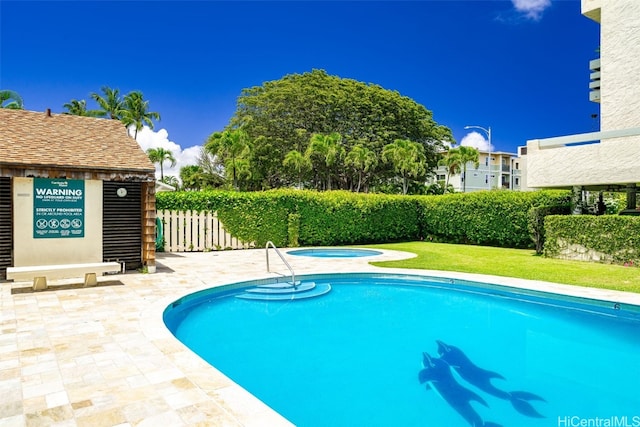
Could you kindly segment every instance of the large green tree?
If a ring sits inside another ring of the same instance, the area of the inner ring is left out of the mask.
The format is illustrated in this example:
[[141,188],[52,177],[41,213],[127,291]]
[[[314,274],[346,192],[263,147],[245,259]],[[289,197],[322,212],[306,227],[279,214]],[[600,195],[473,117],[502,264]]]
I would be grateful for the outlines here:
[[[299,181],[298,173],[284,166],[284,157],[293,150],[306,154],[313,135],[339,134],[341,138],[340,146],[348,153],[358,144],[370,151],[380,160],[383,147],[399,139],[414,141],[423,147],[426,165],[430,169],[437,165],[437,152],[443,148],[443,141],[454,142],[450,129],[435,122],[431,111],[407,97],[377,85],[329,75],[324,70],[315,70],[306,73],[288,75],[279,80],[265,82],[260,86],[244,89],[238,99],[237,108],[227,129],[242,128],[255,144],[251,158],[255,160],[257,153],[261,153],[261,161],[251,161],[252,180],[262,180],[259,186],[263,188],[275,187]],[[370,167],[369,176],[381,181],[393,178],[396,174],[388,163],[380,161]],[[356,173],[352,178],[332,175],[332,188],[351,188],[358,178]],[[335,167],[344,166],[340,161],[336,161]]]
[[224,165],[226,174],[231,176],[234,188],[238,190],[238,179],[242,177],[246,178],[251,176],[249,156],[251,155],[251,150],[252,142],[246,132],[242,129],[237,129],[233,130],[226,130],[222,132],[215,132],[209,137],[205,145],[205,149],[212,154],[220,159]]
[[340,166],[344,157],[345,150],[342,144],[342,136],[334,132],[327,135],[323,134],[314,134],[311,138],[306,153],[306,157],[309,158],[316,174],[315,184],[317,188],[328,190],[333,189],[332,182],[338,177]]
[[0,108],[13,109],[24,109],[23,99],[17,92],[10,90],[0,90]]
[[283,161],[283,165],[293,171],[298,177],[298,188],[303,189],[303,179],[304,175],[312,169],[312,164],[309,158],[302,153],[297,150],[291,150],[285,157]]
[[395,171],[400,177],[402,181],[402,193],[407,194],[411,178],[417,179],[423,176],[426,172],[426,159],[424,151],[424,147],[420,144],[409,140],[397,139],[392,143],[387,145],[383,149],[382,157],[384,161],[390,163]]
[[356,193],[360,191],[363,181],[366,181],[368,173],[378,165],[378,158],[373,151],[367,148],[362,144],[356,144],[346,156],[344,165],[352,167],[357,175],[357,183],[355,189]]

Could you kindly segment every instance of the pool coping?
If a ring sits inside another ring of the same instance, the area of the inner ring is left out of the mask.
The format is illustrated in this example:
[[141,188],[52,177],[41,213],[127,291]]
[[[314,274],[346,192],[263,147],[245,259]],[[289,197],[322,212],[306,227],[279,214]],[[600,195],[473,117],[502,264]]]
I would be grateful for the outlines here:
[[[24,287],[25,283],[2,283],[0,298],[0,403],[0,424],[12,426],[41,425],[89,426],[110,425],[189,425],[288,426],[292,424],[188,349],[174,337],[162,322],[162,314],[168,305],[187,294],[227,284],[282,276],[287,270],[279,261],[273,263],[275,272],[266,274],[264,250],[249,250],[202,253],[158,254],[158,271],[154,274],[129,274],[100,277],[100,286],[91,288],[70,288],[47,292],[13,294],[12,289]],[[330,259],[296,257],[292,264],[297,274],[350,273],[375,273],[406,274],[465,280],[640,306],[640,294],[485,275],[427,270],[393,269],[371,266],[368,262],[407,258],[416,255],[382,249],[383,254],[373,257]],[[122,285],[107,286],[106,282],[117,282]]]

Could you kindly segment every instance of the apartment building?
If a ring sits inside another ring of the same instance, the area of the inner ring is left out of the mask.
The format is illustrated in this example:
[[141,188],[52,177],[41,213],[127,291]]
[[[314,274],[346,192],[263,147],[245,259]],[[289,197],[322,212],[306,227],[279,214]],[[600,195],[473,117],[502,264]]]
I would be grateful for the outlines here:
[[638,81],[640,74],[640,0],[581,0],[582,15],[600,24],[600,57],[585,65],[585,72],[591,71],[591,84],[585,90],[585,97],[589,91],[589,99],[600,104],[601,130],[596,132],[541,139],[532,139],[527,142],[527,185],[534,188],[577,188],[594,191],[612,190],[627,191],[627,209],[636,210],[636,187],[640,180],[640,85]]
[[[449,176],[449,184],[452,185],[456,192],[470,192],[488,190],[502,189],[521,190],[523,177],[523,170],[521,160],[517,154],[505,152],[497,152],[479,151],[479,165],[476,170],[474,163],[468,162],[466,169],[466,174],[462,171],[459,173]],[[429,179],[428,185],[438,181],[444,183],[447,179],[447,171],[445,166],[439,166],[436,170],[434,176]]]

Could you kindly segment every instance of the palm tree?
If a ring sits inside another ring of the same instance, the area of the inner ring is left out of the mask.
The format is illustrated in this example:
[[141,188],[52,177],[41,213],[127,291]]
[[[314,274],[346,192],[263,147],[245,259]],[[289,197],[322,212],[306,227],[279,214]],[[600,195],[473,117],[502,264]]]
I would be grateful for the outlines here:
[[137,134],[146,124],[152,131],[154,127],[153,120],[160,121],[160,113],[148,111],[150,102],[143,99],[143,94],[139,91],[132,91],[124,97],[123,108],[121,119],[127,128],[132,125],[135,125],[134,139],[137,139]]
[[349,166],[350,165],[358,172],[358,180],[356,189],[356,193],[360,191],[363,175],[378,165],[378,159],[375,153],[361,144],[356,144],[348,154],[345,159],[345,165]]
[[101,89],[105,96],[95,93],[91,93],[91,98],[95,100],[101,108],[99,116],[102,117],[106,117],[113,119],[121,120],[124,109],[124,102],[121,97],[118,89],[112,89],[104,85]]
[[[463,168],[463,178],[464,176],[463,185],[463,192],[466,192],[466,184],[467,178],[466,174],[467,168],[467,163],[472,162],[476,170],[479,166],[479,153],[477,149],[473,147],[467,146],[458,146],[460,162]],[[491,179],[490,175],[488,179]]]
[[[240,128],[235,130],[228,130],[221,132],[216,132],[209,137],[205,145],[206,150],[212,154],[219,157],[224,161],[227,171],[231,168],[233,183],[233,187],[237,189],[238,172],[242,168],[243,176],[247,176],[247,172],[249,165],[247,159],[251,150],[251,142],[247,133]],[[241,162],[244,158],[247,162]]]
[[172,167],[176,165],[176,160],[170,150],[167,150],[161,147],[156,148],[151,148],[146,151],[147,154],[152,163],[158,163],[160,166],[160,170],[161,174],[160,181],[164,180],[163,167],[164,161],[169,161]]
[[66,103],[62,106],[67,109],[67,112],[63,112],[63,114],[82,116],[91,117],[98,117],[102,114],[100,110],[87,110],[86,100],[78,100],[74,99],[69,102],[70,103]]
[[417,178],[426,171],[426,157],[424,151],[424,146],[418,143],[409,140],[397,139],[394,142],[383,147],[382,156],[383,160],[392,164],[394,171],[400,175],[402,179],[402,186],[403,194],[407,194],[409,177]]
[[0,90],[0,108],[13,109],[23,109],[24,107],[23,101],[21,97],[17,92],[10,90]]
[[460,154],[460,150],[457,148],[450,148],[443,156],[438,162],[438,166],[445,166],[447,173],[446,178],[445,189],[448,188],[450,176],[460,173],[461,169]]
[[310,143],[305,154],[312,162],[314,157],[318,159],[323,163],[326,177],[326,189],[331,191],[332,185],[331,176],[334,168],[344,156],[345,150],[342,144],[342,136],[338,133],[334,132],[330,134],[313,134],[311,138]]
[[298,188],[302,189],[302,178],[305,172],[311,170],[312,165],[310,159],[297,150],[290,150],[286,155],[283,161],[283,166],[284,166],[293,170],[297,173],[298,183]]

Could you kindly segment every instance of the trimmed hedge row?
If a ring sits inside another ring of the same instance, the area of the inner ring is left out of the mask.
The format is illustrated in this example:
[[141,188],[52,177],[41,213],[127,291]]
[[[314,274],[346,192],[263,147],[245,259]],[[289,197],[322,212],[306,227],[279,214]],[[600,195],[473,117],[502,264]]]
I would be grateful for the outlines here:
[[640,217],[608,215],[601,216],[581,215],[562,216],[552,215],[545,218],[545,231],[546,239],[544,247],[544,256],[559,257],[581,258],[585,260],[598,260],[603,262],[616,263],[628,265],[640,265]]
[[567,205],[546,206],[532,207],[528,213],[528,222],[529,230],[537,255],[543,254],[544,249],[545,237],[544,226],[546,217],[550,215],[567,215],[571,214],[571,204],[565,204]]
[[529,209],[542,206],[568,207],[570,203],[570,193],[566,191],[554,191],[518,192],[509,191],[466,193],[457,193],[440,196],[420,198],[422,217],[421,221],[425,237],[431,240],[446,242],[520,248],[533,246],[529,229]]
[[516,192],[489,192],[458,194],[439,196],[404,196],[354,193],[346,191],[321,192],[290,190],[273,190],[264,192],[166,192],[157,194],[157,208],[170,210],[215,211],[227,230],[233,235],[245,241],[252,241],[262,247],[269,239],[279,246],[291,246],[297,244],[304,246],[317,245],[322,246],[416,240],[424,238],[440,241],[514,247],[531,247],[531,240],[528,229],[527,216],[530,209],[537,206],[555,206],[569,203],[569,193],[564,191]]

